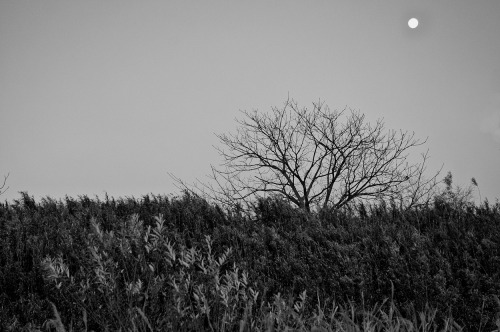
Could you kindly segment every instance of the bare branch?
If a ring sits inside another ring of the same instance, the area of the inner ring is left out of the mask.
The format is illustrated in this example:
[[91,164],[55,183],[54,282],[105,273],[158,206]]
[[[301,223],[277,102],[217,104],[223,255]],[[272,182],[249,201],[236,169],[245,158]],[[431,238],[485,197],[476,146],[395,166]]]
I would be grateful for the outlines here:
[[427,153],[420,164],[412,164],[407,161],[410,150],[425,143],[414,138],[414,133],[390,130],[386,132],[382,119],[372,125],[366,122],[365,115],[353,110],[332,111],[322,102],[313,103],[313,109],[300,108],[294,100],[287,99],[282,108],[272,107],[269,113],[243,111],[244,120],[237,120],[239,126],[235,133],[217,135],[224,148],[216,147],[223,160],[219,168],[213,167],[210,177],[214,185],[201,184],[216,201],[234,205],[238,202],[249,202],[258,195],[278,194],[308,212],[313,208],[342,207],[357,199],[400,199],[401,205],[409,208],[417,205],[431,192],[437,175],[427,180],[423,178]]
[[8,173],[6,177],[5,175],[4,178],[2,186],[0,186],[0,195],[1,195],[6,192],[9,188],[10,187],[5,188],[6,183],[8,176],[9,178],[10,173]]

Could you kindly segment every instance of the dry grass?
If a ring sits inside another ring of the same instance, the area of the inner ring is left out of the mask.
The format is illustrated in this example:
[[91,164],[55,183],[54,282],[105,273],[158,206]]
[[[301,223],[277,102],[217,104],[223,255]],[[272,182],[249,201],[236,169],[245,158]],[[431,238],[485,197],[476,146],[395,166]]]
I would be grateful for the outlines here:
[[[405,318],[391,300],[386,300],[370,309],[356,307],[352,302],[342,306],[334,301],[322,304],[317,298],[315,307],[305,291],[294,301],[286,300],[278,293],[269,301],[264,301],[249,279],[247,273],[236,266],[228,267],[227,261],[232,249],[227,249],[217,256],[213,253],[212,240],[207,236],[202,250],[180,246],[173,243],[166,237],[163,218],[160,214],[156,219],[155,227],[144,228],[137,217],[133,217],[117,232],[104,232],[97,222],[93,221],[93,232],[88,244],[88,266],[83,266],[80,274],[72,275],[63,259],[47,257],[42,263],[46,280],[52,284],[55,292],[69,296],[64,290],[73,290],[72,299],[81,310],[81,318],[67,324],[68,331],[88,330],[89,320],[102,331],[241,331],[350,331],[438,331],[463,331],[451,316],[444,321],[436,321],[436,311],[429,308]],[[46,320],[41,328],[47,331],[66,332],[65,327],[56,306],[51,303],[54,318]],[[86,294],[92,294],[96,298],[89,299]],[[123,267],[127,267],[134,271],[126,271]]]

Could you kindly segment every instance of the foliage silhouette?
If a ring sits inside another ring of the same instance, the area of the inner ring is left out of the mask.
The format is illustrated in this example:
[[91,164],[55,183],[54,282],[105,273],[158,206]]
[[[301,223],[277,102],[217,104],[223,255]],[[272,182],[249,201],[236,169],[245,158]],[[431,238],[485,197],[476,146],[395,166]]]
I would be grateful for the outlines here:
[[[212,183],[204,184],[204,192],[219,203],[233,205],[239,202],[246,205],[255,201],[256,195],[280,195],[296,206],[308,212],[329,207],[340,208],[355,200],[391,199],[396,200],[407,209],[422,203],[428,203],[439,172],[427,180],[424,176],[428,154],[423,154],[421,163],[409,163],[408,152],[425,143],[415,138],[413,133],[385,129],[381,119],[374,124],[367,123],[364,115],[356,111],[331,111],[323,102],[313,103],[313,109],[300,108],[295,101],[288,99],[282,108],[273,107],[270,113],[244,111],[245,120],[237,120],[239,126],[236,133],[218,135],[222,146],[217,149],[224,161],[221,168],[212,167]],[[181,180],[173,178],[184,188],[189,188]]]
[[[433,318],[433,326],[443,328],[452,317],[463,328],[494,330],[500,310],[495,299],[500,293],[500,203],[457,206],[455,201],[437,198],[435,204],[419,210],[404,211],[384,201],[309,214],[278,197],[261,197],[255,203],[253,218],[230,210],[225,212],[201,198],[188,193],[172,199],[158,196],[145,196],[141,199],[90,199],[85,196],[57,201],[47,198],[37,202],[25,192],[11,204],[0,204],[0,325],[3,329],[40,326],[55,314],[49,301],[56,305],[64,326],[80,330],[118,329],[155,330],[169,327],[237,330],[243,321],[263,331],[271,314],[289,311],[303,292],[313,301],[304,301],[299,320],[281,320],[279,324],[310,329],[319,322],[308,319],[318,315],[318,304],[335,302],[341,307],[329,326],[346,322],[348,316],[356,324],[362,324],[368,313],[360,308],[378,308],[385,298],[384,311],[388,314],[398,308],[399,324],[419,317],[420,311]],[[229,291],[228,306],[221,303],[221,284]],[[254,297],[250,290],[259,293],[250,310],[242,299]],[[236,291],[236,280],[242,281],[244,270],[247,287]],[[163,276],[175,276],[179,291]],[[350,305],[356,308],[354,317],[349,316]],[[224,264],[212,265],[224,256]],[[175,301],[181,301],[183,308],[178,308]]]

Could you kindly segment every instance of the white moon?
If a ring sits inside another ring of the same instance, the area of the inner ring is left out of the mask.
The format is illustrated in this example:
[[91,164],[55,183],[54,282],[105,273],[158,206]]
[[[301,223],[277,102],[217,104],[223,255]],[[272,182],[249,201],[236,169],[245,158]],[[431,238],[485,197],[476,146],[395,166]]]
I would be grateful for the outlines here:
[[411,18],[408,22],[408,26],[413,29],[417,27],[419,22],[418,21],[416,18]]

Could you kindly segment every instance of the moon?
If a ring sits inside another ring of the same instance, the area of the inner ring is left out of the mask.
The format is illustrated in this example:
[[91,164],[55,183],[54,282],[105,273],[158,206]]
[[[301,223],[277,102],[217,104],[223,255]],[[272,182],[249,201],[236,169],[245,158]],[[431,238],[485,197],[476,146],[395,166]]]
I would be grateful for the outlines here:
[[408,25],[411,29],[415,29],[418,25],[419,23],[417,19],[416,18],[412,18],[408,21]]

